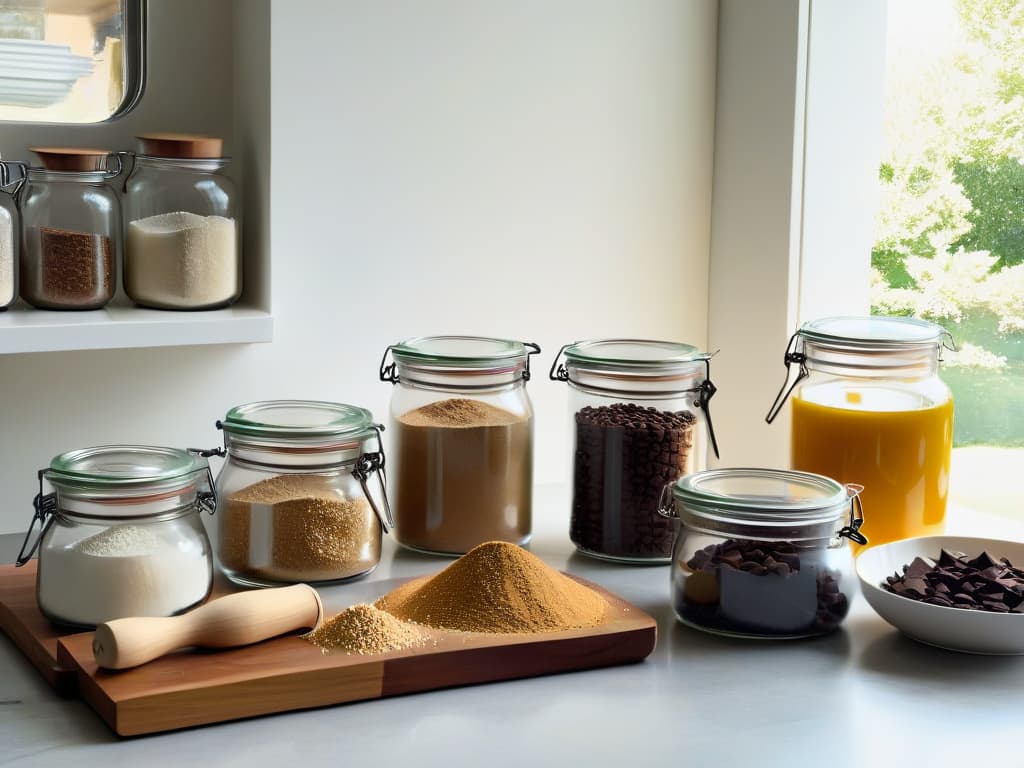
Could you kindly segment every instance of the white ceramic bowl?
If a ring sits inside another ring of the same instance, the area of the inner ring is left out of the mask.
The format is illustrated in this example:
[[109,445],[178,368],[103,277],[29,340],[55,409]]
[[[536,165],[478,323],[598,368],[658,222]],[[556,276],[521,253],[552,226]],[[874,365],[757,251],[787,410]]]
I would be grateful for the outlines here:
[[888,592],[882,586],[887,576],[899,573],[918,556],[936,560],[941,549],[962,552],[972,559],[985,550],[996,559],[1007,557],[1014,566],[1024,567],[1024,543],[990,539],[947,536],[933,536],[907,539],[869,548],[857,558],[856,567],[865,599],[880,616],[910,638],[949,650],[980,654],[1024,654],[1024,614],[1002,614],[932,605]]

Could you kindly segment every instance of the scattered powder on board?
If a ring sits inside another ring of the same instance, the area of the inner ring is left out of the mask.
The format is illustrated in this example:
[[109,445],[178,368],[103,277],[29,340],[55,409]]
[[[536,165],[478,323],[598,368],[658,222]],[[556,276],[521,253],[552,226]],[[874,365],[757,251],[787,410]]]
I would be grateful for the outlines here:
[[137,302],[162,307],[201,307],[229,302],[237,294],[238,278],[235,220],[215,215],[205,216],[187,212],[175,212],[151,216],[129,223],[127,230],[125,279],[127,292]]
[[[230,494],[222,511],[219,550],[221,562],[232,571],[273,580],[327,580],[345,578],[366,572],[376,564],[380,541],[379,522],[365,499],[345,500],[330,486],[329,480],[320,475],[277,475]],[[269,537],[260,535],[269,530]]]
[[474,427],[505,426],[525,421],[525,417],[481,401],[463,398],[453,398],[432,403],[409,412],[400,417],[401,423],[409,426],[422,427],[438,426],[443,427]]
[[432,627],[464,631],[498,633],[529,633],[564,630],[596,626],[606,619],[607,603],[601,595],[556,571],[532,554],[514,545],[503,542],[487,542],[476,547],[435,576],[410,582],[380,598],[374,605],[400,619]]
[[411,648],[425,644],[429,638],[421,629],[370,605],[357,604],[337,614],[303,637],[326,652],[335,649],[366,655],[376,654]]
[[13,235],[12,220],[10,214],[6,209],[0,208],[0,307],[6,306],[14,297],[13,260]]

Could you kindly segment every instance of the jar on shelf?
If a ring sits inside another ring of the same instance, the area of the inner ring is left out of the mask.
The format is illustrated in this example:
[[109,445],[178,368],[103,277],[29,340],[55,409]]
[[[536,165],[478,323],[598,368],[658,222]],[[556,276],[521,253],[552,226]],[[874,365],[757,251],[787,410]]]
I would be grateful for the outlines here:
[[[227,456],[217,479],[218,500],[216,552],[220,569],[234,584],[263,587],[302,582],[313,583],[343,582],[369,574],[379,563],[382,533],[393,527],[384,476],[385,459],[380,434],[382,427],[374,422],[371,412],[355,406],[329,402],[280,400],[259,402],[233,407],[217,425],[224,433],[224,449],[208,452]],[[376,473],[381,500],[376,502],[367,483]]]
[[234,183],[222,173],[231,158],[222,156],[221,138],[174,134],[147,134],[138,137],[140,148],[125,184],[125,290],[130,299],[140,306],[173,310],[204,310],[226,307],[240,298],[242,287],[240,210]]
[[[54,623],[84,628],[127,616],[171,616],[188,610],[208,598],[212,586],[213,564],[210,545],[200,517],[201,511],[213,512],[216,500],[208,461],[187,451],[161,447],[114,445],[71,451],[55,457],[48,467],[39,471],[39,492],[34,501],[35,514],[16,562],[20,567],[29,561],[38,548],[37,594],[40,611]],[[54,489],[44,494],[44,481]]]
[[21,197],[20,291],[23,298],[37,308],[61,310],[90,310],[102,308],[114,296],[121,237],[121,209],[116,193],[107,183],[121,172],[121,157],[104,150],[72,148],[33,148],[42,161],[42,167],[30,167]]
[[663,486],[686,474],[707,468],[709,442],[718,456],[708,405],[716,389],[710,380],[710,355],[688,344],[653,340],[611,339],[578,342],[564,347],[552,364],[550,378],[569,383],[569,404],[573,435],[573,476],[570,538],[580,552],[594,557],[632,563],[667,563],[671,560],[674,526],[657,512]]
[[393,433],[392,455],[395,460],[394,491],[397,542],[410,549],[439,555],[461,555],[481,543],[494,540],[524,545],[531,536],[532,501],[533,409],[525,386],[530,377],[529,357],[541,351],[536,344],[495,338],[464,336],[416,337],[386,348],[379,378],[394,385],[390,406],[390,422]]
[[710,470],[689,475],[666,487],[660,511],[679,526],[672,559],[670,589],[675,614],[682,623],[711,633],[739,637],[787,639],[827,634],[837,628],[848,613],[851,600],[856,593],[853,554],[846,541],[867,542],[859,531],[863,519],[859,497],[862,487],[810,473],[773,469],[740,468]]
[[783,359],[789,371],[797,370],[791,384],[785,381],[766,419],[769,423],[777,416],[788,395],[792,401],[791,468],[864,484],[864,499],[871,509],[871,542],[877,544],[915,536],[943,533],[952,450],[954,405],[951,392],[938,376],[940,353],[950,334],[941,326],[909,317],[872,317],[830,317],[806,323],[792,336]]
[[[19,191],[23,185],[28,168],[22,163],[0,162],[0,310],[7,309],[18,296],[18,256],[20,237],[20,220],[17,203]],[[19,170],[16,175],[11,173],[12,168]]]

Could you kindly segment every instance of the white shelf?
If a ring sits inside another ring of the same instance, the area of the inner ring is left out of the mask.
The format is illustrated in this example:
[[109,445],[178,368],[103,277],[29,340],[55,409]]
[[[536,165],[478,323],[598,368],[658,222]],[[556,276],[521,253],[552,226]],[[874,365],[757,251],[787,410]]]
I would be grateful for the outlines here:
[[178,312],[143,309],[125,304],[112,304],[101,310],[78,312],[36,310],[19,301],[14,307],[0,313],[0,354],[73,350],[129,348],[232,343],[265,342],[272,341],[273,319],[269,311],[250,306],[238,305],[223,310],[188,312]]

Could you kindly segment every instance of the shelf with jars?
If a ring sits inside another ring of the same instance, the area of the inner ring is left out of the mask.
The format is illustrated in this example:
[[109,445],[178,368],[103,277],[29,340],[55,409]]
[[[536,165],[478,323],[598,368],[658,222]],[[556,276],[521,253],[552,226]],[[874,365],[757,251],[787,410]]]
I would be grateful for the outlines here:
[[91,149],[34,147],[40,165],[6,162],[0,166],[1,228],[0,276],[9,286],[0,299],[0,354],[29,352],[271,341],[273,325],[263,286],[267,264],[249,256],[243,294],[241,209],[233,183],[222,171],[231,158],[223,157],[221,139],[177,134],[139,135],[139,153]]

